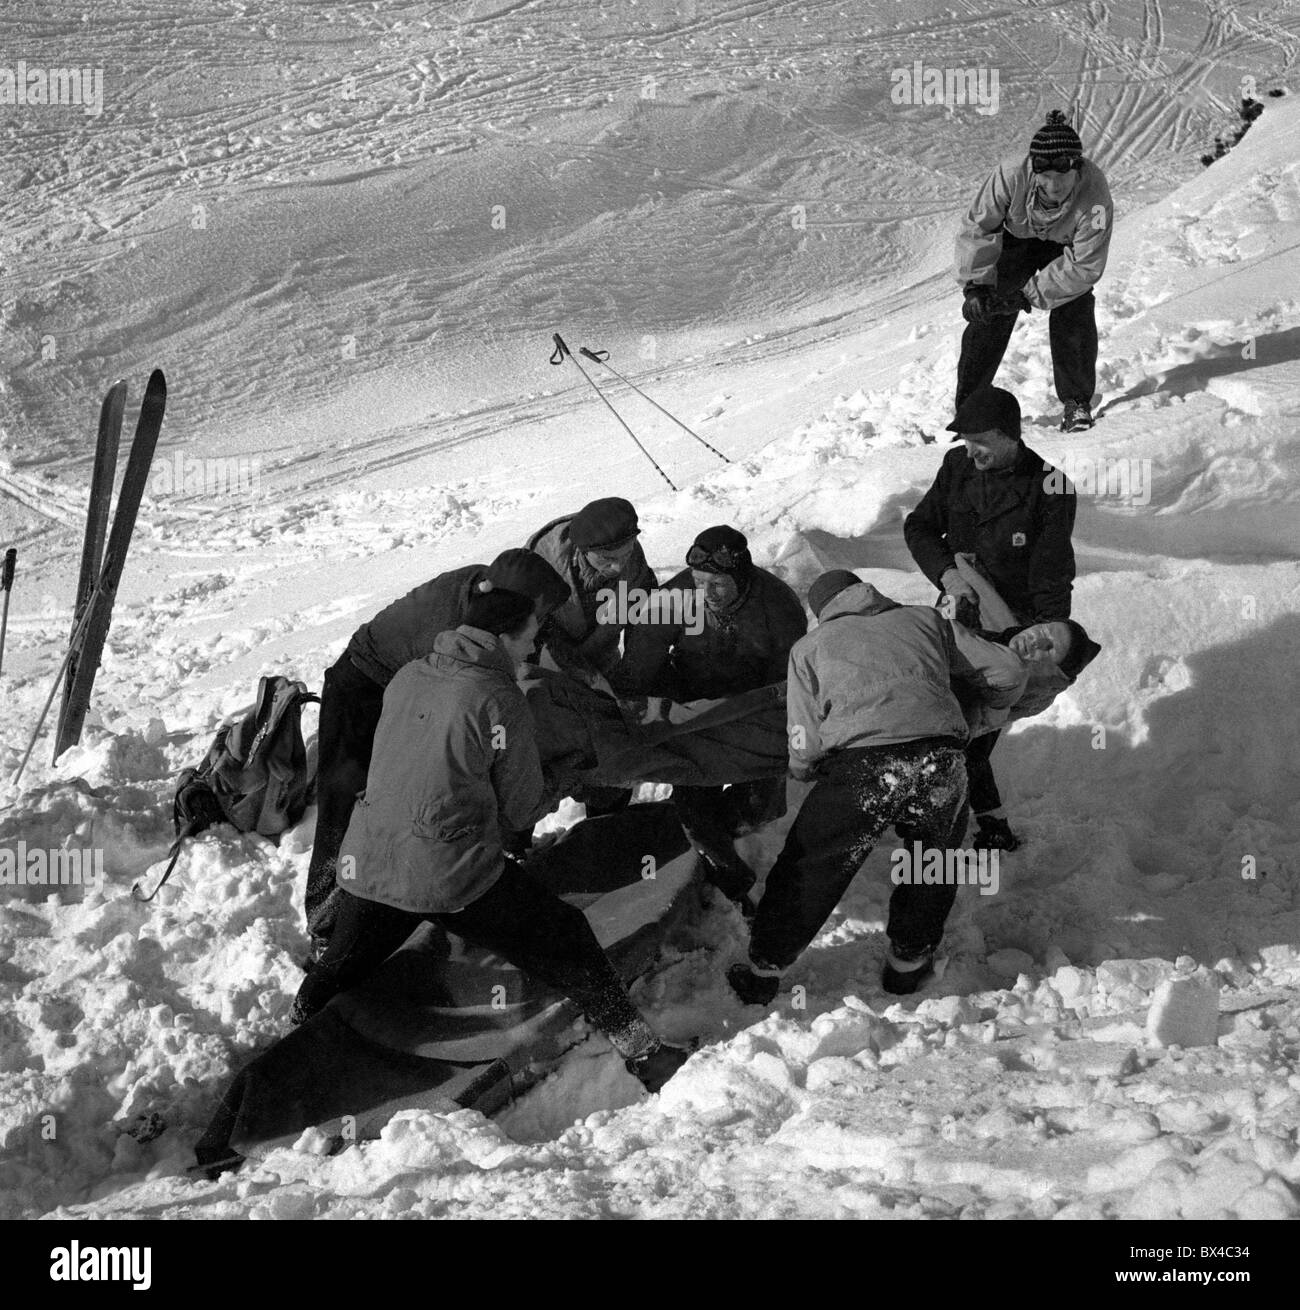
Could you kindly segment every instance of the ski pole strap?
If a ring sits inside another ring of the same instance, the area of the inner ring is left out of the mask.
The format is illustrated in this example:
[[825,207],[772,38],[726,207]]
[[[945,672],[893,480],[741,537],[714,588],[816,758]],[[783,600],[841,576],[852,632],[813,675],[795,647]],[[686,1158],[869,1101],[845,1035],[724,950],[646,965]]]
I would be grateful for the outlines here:
[[17,549],[12,547],[5,551],[2,569],[0,567],[0,589],[7,592],[11,590],[13,584],[16,566]]
[[553,334],[553,339],[555,343],[555,348],[550,358],[550,364],[554,366],[561,365],[566,357],[572,354],[560,334],[557,332]]
[[608,360],[610,352],[606,350],[594,351],[584,346],[580,348],[580,353],[594,362],[603,363]]

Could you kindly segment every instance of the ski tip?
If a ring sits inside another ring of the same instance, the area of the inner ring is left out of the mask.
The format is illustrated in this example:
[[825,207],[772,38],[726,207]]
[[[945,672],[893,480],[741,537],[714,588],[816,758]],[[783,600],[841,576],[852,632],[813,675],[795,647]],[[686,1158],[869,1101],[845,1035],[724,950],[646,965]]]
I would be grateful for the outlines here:
[[167,388],[166,378],[161,368],[156,368],[151,373],[148,381],[147,388],[147,393],[161,393],[165,395]]

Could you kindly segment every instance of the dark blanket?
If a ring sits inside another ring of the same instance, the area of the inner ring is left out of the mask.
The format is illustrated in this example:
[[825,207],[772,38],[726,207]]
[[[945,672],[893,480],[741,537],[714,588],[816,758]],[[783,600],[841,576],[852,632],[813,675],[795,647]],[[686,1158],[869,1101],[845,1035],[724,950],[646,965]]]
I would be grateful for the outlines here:
[[680,703],[653,698],[621,702],[563,675],[533,668],[521,683],[534,718],[544,771],[559,791],[578,781],[623,787],[639,782],[706,787],[784,776],[788,761],[784,683],[721,699]]

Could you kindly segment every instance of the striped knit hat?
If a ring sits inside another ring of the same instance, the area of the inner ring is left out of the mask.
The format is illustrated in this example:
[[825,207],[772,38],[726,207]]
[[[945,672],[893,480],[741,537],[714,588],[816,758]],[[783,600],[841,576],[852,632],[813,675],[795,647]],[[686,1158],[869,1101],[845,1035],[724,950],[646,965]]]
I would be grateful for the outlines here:
[[1082,157],[1083,147],[1080,138],[1060,109],[1049,111],[1045,124],[1034,134],[1029,151],[1031,160],[1042,159],[1053,159],[1063,156]]

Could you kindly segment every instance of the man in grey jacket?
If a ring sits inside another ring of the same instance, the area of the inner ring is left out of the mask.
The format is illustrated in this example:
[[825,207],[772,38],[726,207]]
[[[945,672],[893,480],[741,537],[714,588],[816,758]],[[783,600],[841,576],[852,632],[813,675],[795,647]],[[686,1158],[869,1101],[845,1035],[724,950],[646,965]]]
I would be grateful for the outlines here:
[[337,920],[323,955],[306,976],[294,1004],[294,1023],[303,1022],[322,1009],[335,994],[367,978],[426,918],[573,997],[646,1087],[655,1092],[687,1058],[687,1051],[664,1045],[637,1010],[582,912],[533,881],[504,856],[508,833],[530,828],[553,807],[542,774],[530,712],[515,680],[518,667],[533,650],[539,622],[533,597],[491,588],[470,595],[462,625],[437,637],[432,655],[404,664],[387,687],[364,793],[353,811],[339,855]]
[[956,279],[966,292],[962,313],[967,322],[962,338],[955,403],[957,409],[971,393],[992,384],[1020,311],[1047,310],[1056,393],[1064,406],[1062,431],[1077,431],[1092,427],[1091,401],[1095,388],[1098,345],[1093,288],[1105,270],[1113,224],[1113,206],[1106,179],[1097,164],[1085,159],[1081,139],[1058,109],[1035,134],[1026,157],[1001,162],[981,186],[956,238]]
[[319,723],[316,791],[317,819],[306,889],[304,911],[316,956],[323,949],[333,921],[333,901],[337,856],[357,795],[364,785],[385,690],[401,667],[430,655],[439,635],[461,623],[470,599],[482,589],[494,587],[522,592],[533,598],[540,621],[567,598],[567,586],[544,559],[529,550],[513,549],[501,553],[490,565],[476,564],[441,574],[394,601],[354,632],[344,653],[325,673]]
[[[748,961],[727,972],[732,989],[747,1003],[769,1004],[779,989],[781,975],[815,938],[885,829],[894,824],[904,841],[943,851],[959,843],[966,823],[967,786],[963,750],[968,727],[950,684],[953,677],[968,681],[993,703],[1007,703],[1024,688],[1021,681],[999,685],[959,654],[949,623],[935,609],[899,605],[847,571],[836,570],[817,578],[807,597],[819,625],[795,645],[790,655],[787,700],[790,775],[813,783],[767,881],[753,921]],[[887,931],[891,948],[882,981],[887,991],[912,993],[927,977],[957,890],[952,885],[903,883],[892,891]]]

